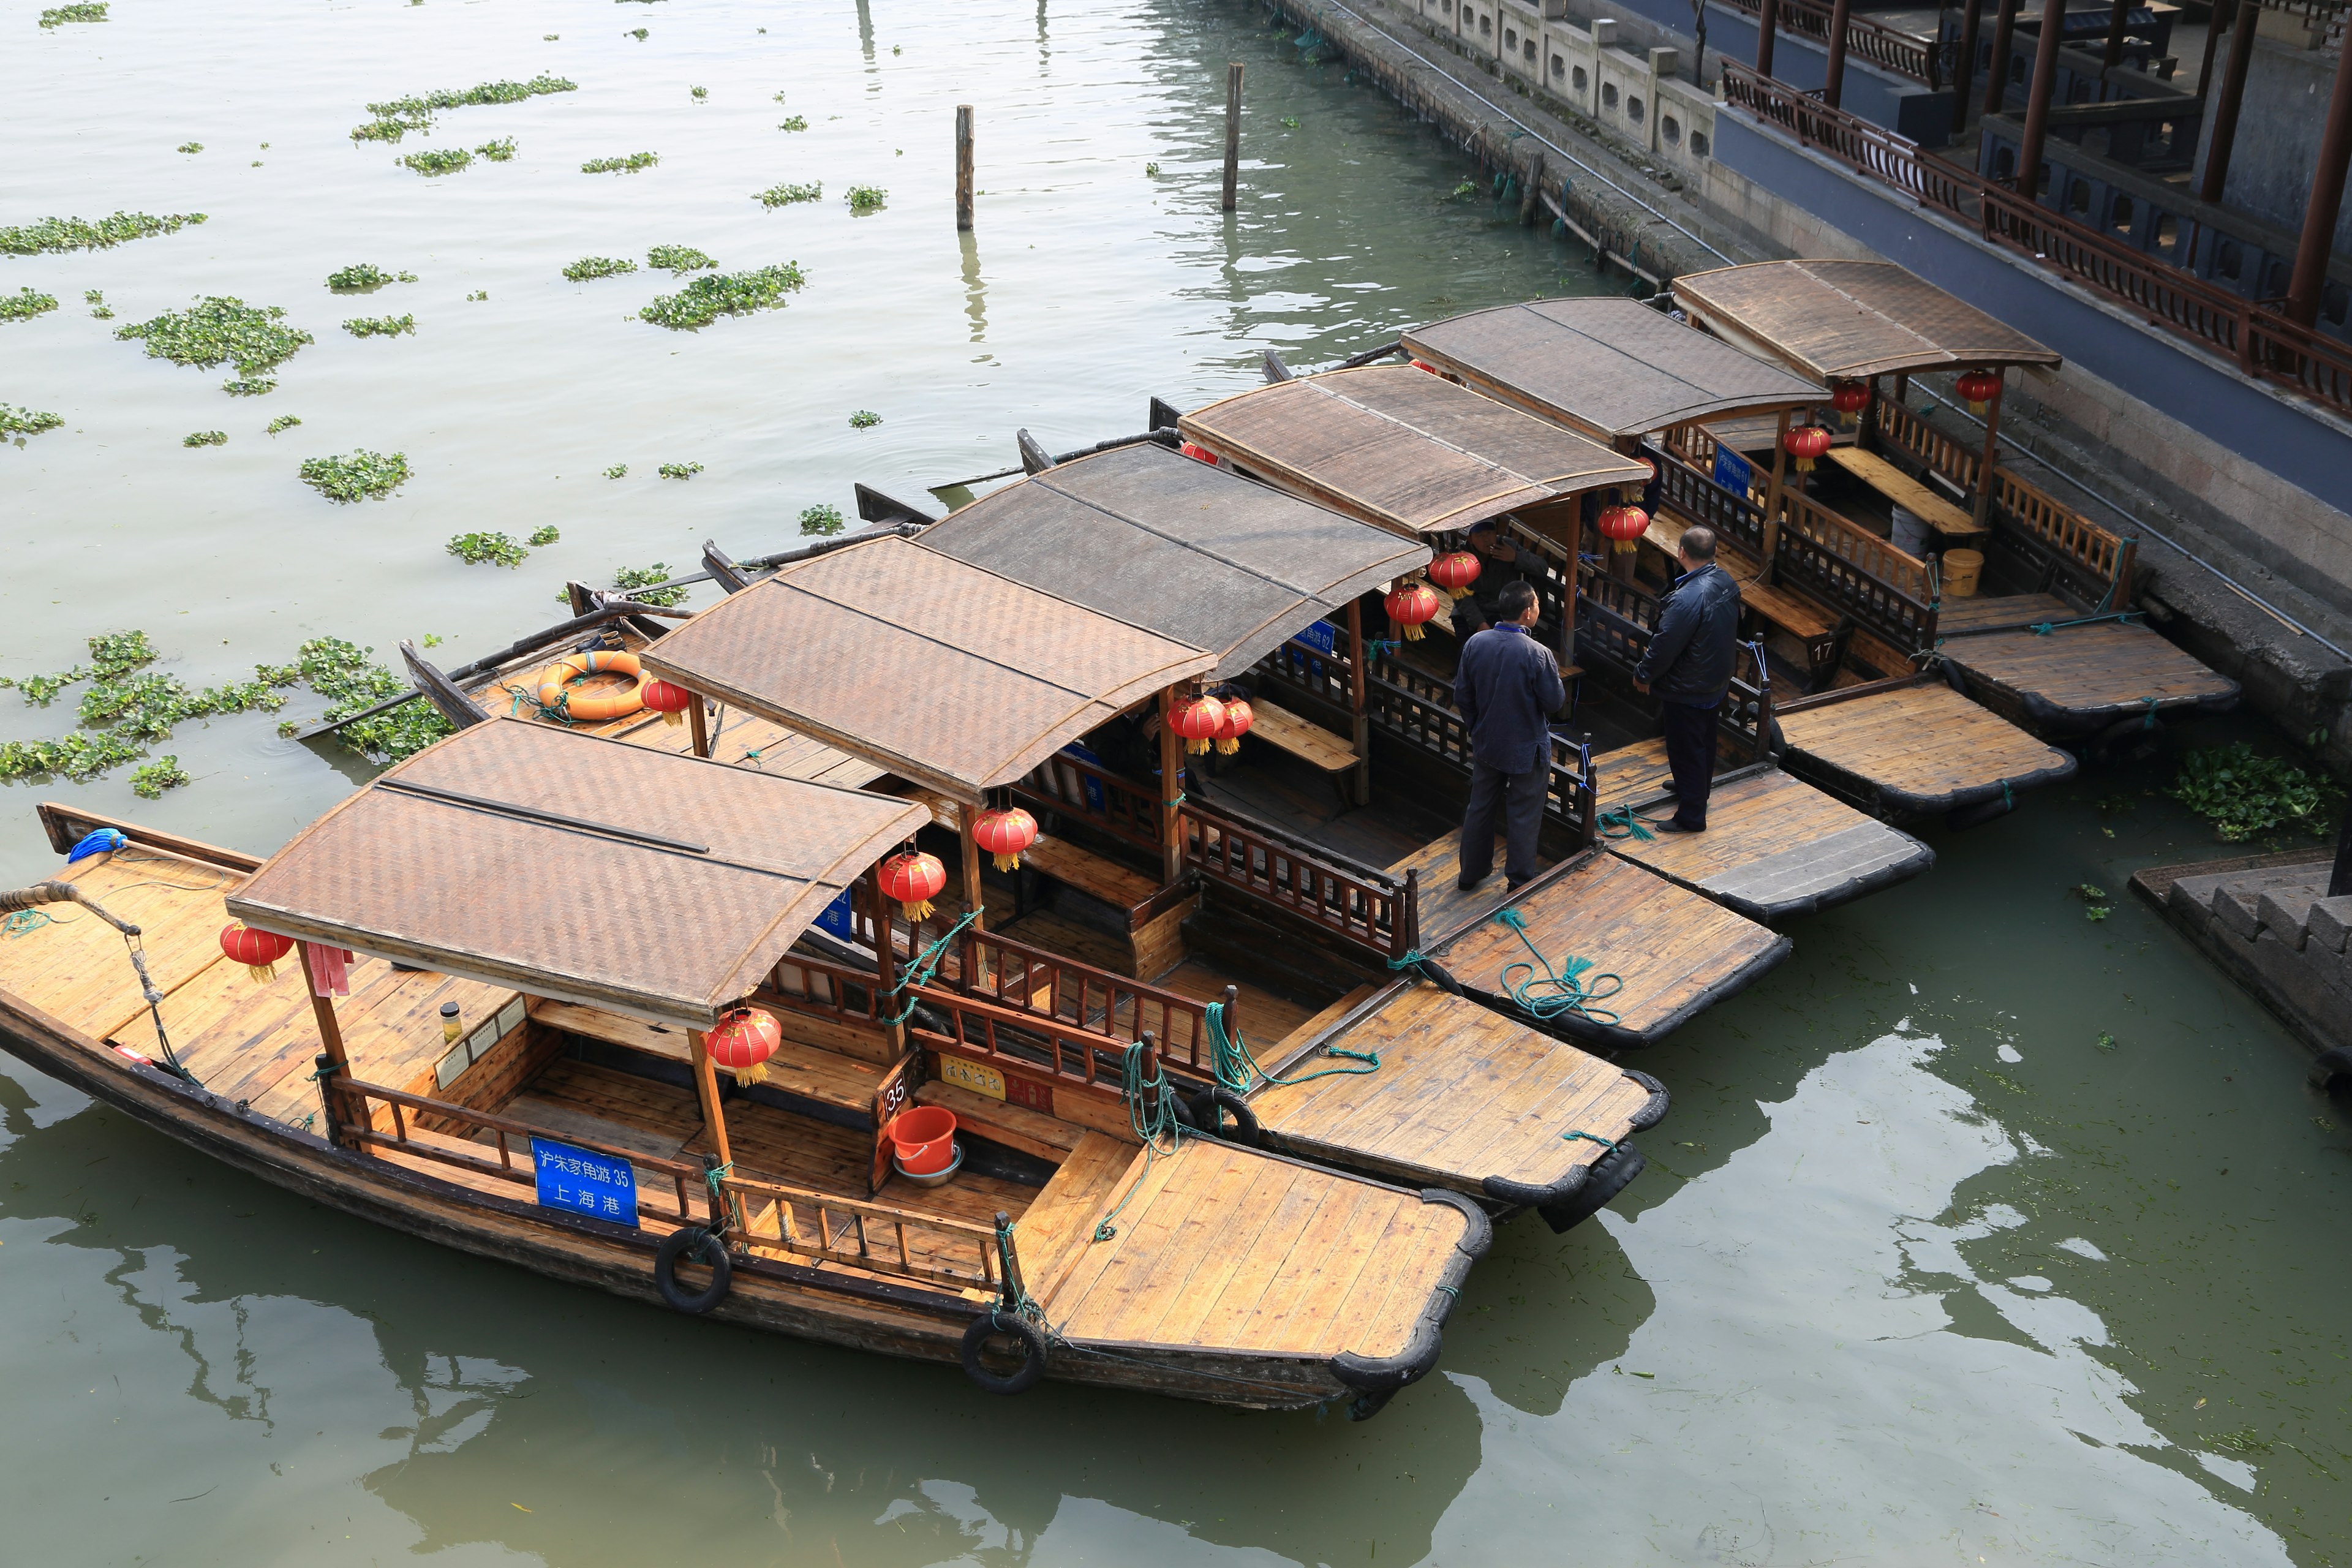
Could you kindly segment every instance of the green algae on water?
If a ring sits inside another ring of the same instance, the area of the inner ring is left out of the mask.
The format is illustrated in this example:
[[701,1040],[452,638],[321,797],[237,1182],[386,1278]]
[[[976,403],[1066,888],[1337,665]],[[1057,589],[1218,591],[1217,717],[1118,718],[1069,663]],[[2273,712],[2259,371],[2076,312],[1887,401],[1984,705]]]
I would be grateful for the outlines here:
[[879,210],[887,202],[887,191],[879,187],[865,185],[854,185],[846,192],[846,201],[853,213],[862,215]]
[[144,340],[148,355],[186,366],[206,368],[232,361],[244,376],[257,376],[276,367],[315,340],[310,333],[282,324],[287,312],[279,307],[250,307],[238,298],[205,296],[185,310],[166,312],[146,321],[115,329],[117,340]]
[[541,547],[560,542],[561,537],[559,529],[551,524],[541,528],[530,535],[525,543],[532,547]]
[[520,566],[529,554],[526,547],[505,532],[487,532],[476,531],[452,537],[446,546],[446,552],[470,564],[492,564],[512,568]]
[[367,499],[384,500],[411,476],[404,453],[382,454],[361,448],[348,454],[304,460],[299,471],[299,478],[331,500],[348,504]]
[[207,216],[200,213],[161,216],[119,211],[92,224],[82,219],[49,217],[37,224],[0,228],[0,253],[25,255],[110,247],[135,239],[172,233],[184,226],[205,223]]
[[46,30],[63,25],[101,23],[108,20],[108,5],[105,0],[92,0],[92,3],[74,4],[41,11],[37,25]]
[[622,258],[601,257],[582,258],[562,269],[562,276],[571,281],[581,282],[636,271],[635,262]]
[[659,162],[658,154],[651,152],[642,152],[627,155],[591,159],[580,165],[583,174],[634,173],[656,165]]
[[191,782],[190,775],[181,768],[177,754],[167,754],[133,770],[129,778],[134,794],[145,799],[159,799],[167,790],[186,785]]
[[527,82],[505,80],[479,84],[468,89],[437,89],[430,93],[367,104],[367,110],[376,120],[354,129],[350,134],[354,141],[376,140],[397,142],[410,131],[423,132],[430,126],[437,111],[457,107],[519,102],[534,96],[578,90],[576,82],[543,74]]
[[192,448],[226,445],[227,437],[225,432],[217,430],[190,433],[183,438],[183,447]]
[[782,306],[785,294],[804,288],[805,277],[795,262],[747,272],[695,277],[678,294],[659,296],[639,311],[640,319],[674,330],[696,330],[727,314],[745,314]]
[[0,294],[0,321],[18,321],[28,320],[45,312],[58,309],[58,302],[56,297],[39,293],[26,285],[15,296]]
[[658,245],[651,247],[647,254],[648,265],[677,274],[706,268],[715,268],[719,264],[714,258],[694,247],[672,245]]
[[413,334],[415,331],[414,314],[404,314],[398,317],[363,318],[348,319],[341,323],[345,331],[354,337],[362,338],[398,335],[404,333]]
[[429,177],[443,175],[458,172],[470,165],[474,154],[462,148],[426,151],[403,155],[394,162]]
[[845,520],[839,509],[828,503],[820,503],[805,509],[799,515],[799,531],[804,535],[830,536],[840,533],[845,526]]
[[816,201],[822,198],[823,190],[821,182],[802,184],[781,184],[755,195],[754,199],[772,209],[793,204]]
[[302,422],[299,416],[289,415],[273,419],[266,428],[266,434],[275,436],[289,428],[299,426]]
[[688,481],[696,473],[704,471],[704,466],[698,462],[690,462],[686,464],[666,463],[658,466],[657,472],[661,478]]
[[34,410],[0,403],[0,436],[24,437],[40,434],[61,426],[64,423],[62,417],[53,413]]

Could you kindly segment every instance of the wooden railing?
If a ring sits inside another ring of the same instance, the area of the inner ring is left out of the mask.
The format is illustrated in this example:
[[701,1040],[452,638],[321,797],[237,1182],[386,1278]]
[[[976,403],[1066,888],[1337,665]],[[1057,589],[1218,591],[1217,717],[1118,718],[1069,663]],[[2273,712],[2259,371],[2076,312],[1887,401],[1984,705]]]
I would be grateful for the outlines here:
[[1007,1005],[943,986],[924,987],[907,1026],[909,1038],[929,1049],[998,1064],[1113,1100],[1121,1098],[1119,1056],[1098,1031],[1076,1027],[1038,1009]]
[[1401,881],[1373,868],[1343,867],[1330,852],[1308,847],[1270,829],[1243,822],[1214,808],[1188,802],[1181,815],[1185,859],[1209,887],[1224,889],[1286,911],[1317,930],[1385,961],[1403,955],[1417,941],[1417,879],[1410,873]]
[[964,995],[984,998],[997,1006],[1073,1032],[1097,1037],[1116,1055],[1147,1032],[1152,1033],[1164,1058],[1205,1074],[1213,1071],[1213,1055],[1203,1016],[1203,1004],[1182,994],[1085,964],[997,934],[971,931],[964,937],[962,977],[956,989]]
[[[1887,70],[1940,90],[1948,78],[1943,45],[1897,31],[1856,13],[1848,16],[1847,49],[1850,57],[1866,59]],[[1830,41],[1833,9],[1811,0],[1780,0],[1778,31],[1801,36],[1826,45]],[[1734,6],[1760,20],[1761,0],[1727,0]]]
[[[1371,721],[1378,731],[1433,756],[1467,777],[1472,763],[1472,741],[1468,728],[1454,705],[1452,683],[1391,657],[1377,655],[1369,663],[1366,688]],[[1581,744],[1553,734],[1545,814],[1573,833],[1580,847],[1589,845],[1594,833],[1593,783],[1588,752]]]
[[1684,440],[1665,447],[1645,442],[1645,450],[1660,470],[1659,501],[1662,509],[1670,509],[1687,522],[1713,529],[1719,540],[1743,549],[1760,560],[1766,553],[1765,511],[1759,499],[1738,493],[1716,482],[1712,475],[1716,444],[1712,437],[1685,426]]
[[[332,1123],[343,1145],[377,1147],[534,1189],[538,1182],[528,1142],[533,1136],[562,1142],[667,1179],[673,1202],[667,1210],[646,1208],[645,1189],[638,1188],[638,1212],[679,1224],[697,1223],[689,1194],[701,1194],[705,1221],[717,1214],[701,1167],[587,1141],[568,1133],[336,1074],[331,1077]],[[411,1116],[489,1134],[498,1158],[477,1157],[415,1136],[409,1124]],[[392,1131],[376,1127],[371,1102],[380,1102],[389,1110]],[[512,1138],[523,1139],[519,1170]]]
[[1352,709],[1350,659],[1344,630],[1334,630],[1334,651],[1327,652],[1295,637],[1260,659],[1252,672],[1261,679],[1273,681],[1304,697],[1347,712]]
[[1831,609],[1849,616],[1904,654],[1932,646],[1937,618],[1937,593],[1928,566],[1800,493],[1783,492],[1785,517],[1773,555],[1775,584],[1803,590]]
[[1035,807],[1074,817],[1120,840],[1156,854],[1160,850],[1159,800],[1153,793],[1067,752],[1056,752],[1013,786],[1013,792]]
[[2248,375],[2286,385],[2338,412],[2352,412],[2352,347],[2299,325],[2277,311],[2185,272],[2046,208],[2013,189],[1922,153],[1916,144],[1727,58],[1722,68],[1726,102],[1969,226],[1983,238],[2049,267],[2155,325],[2196,342]]
[[994,1289],[999,1286],[995,1235],[992,1227],[946,1217],[920,1215],[882,1203],[847,1198],[758,1179],[730,1175],[721,1185],[741,1224],[740,1239],[754,1251],[845,1265],[861,1270],[914,1278],[959,1289]]
[[[790,952],[772,970],[762,996],[786,1003],[793,1010],[846,1025],[878,1025],[880,1005],[876,973],[871,970],[860,971]],[[871,921],[860,922],[870,940]]]

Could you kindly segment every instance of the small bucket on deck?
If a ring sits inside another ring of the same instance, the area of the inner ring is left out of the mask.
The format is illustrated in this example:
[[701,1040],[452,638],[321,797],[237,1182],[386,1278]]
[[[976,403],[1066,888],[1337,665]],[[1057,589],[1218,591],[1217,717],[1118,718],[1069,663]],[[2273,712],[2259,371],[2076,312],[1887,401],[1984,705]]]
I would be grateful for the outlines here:
[[937,1107],[922,1106],[905,1111],[889,1122],[887,1132],[900,1169],[912,1177],[944,1172],[955,1159],[954,1134],[958,1121],[951,1111]]
[[1946,597],[1965,597],[1977,595],[1984,558],[1980,551],[1954,547],[1942,554],[1942,591]]

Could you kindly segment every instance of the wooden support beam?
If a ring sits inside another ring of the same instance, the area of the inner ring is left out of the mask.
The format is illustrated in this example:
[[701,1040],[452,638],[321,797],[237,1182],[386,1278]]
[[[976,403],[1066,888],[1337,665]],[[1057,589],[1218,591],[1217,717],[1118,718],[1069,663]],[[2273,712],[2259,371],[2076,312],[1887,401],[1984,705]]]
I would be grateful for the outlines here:
[[966,909],[972,916],[972,931],[984,930],[984,893],[982,880],[981,850],[975,834],[977,808],[967,803],[959,803],[958,810],[961,826],[961,870],[963,895]]
[[1755,68],[1759,75],[1768,79],[1772,78],[1780,0],[1761,0]]
[[2041,23],[2013,188],[2030,202],[2040,202],[2040,173],[2063,28],[2065,0],[2045,0]]
[[691,742],[693,755],[707,759],[712,755],[712,739],[710,735],[707,700],[696,693],[688,710],[691,729]]
[[1348,604],[1346,627],[1350,653],[1350,704],[1353,748],[1360,761],[1354,772],[1353,795],[1357,805],[1370,804],[1370,731],[1366,685],[1368,657],[1363,633],[1360,595]]
[[[319,979],[311,964],[311,943],[299,942],[297,952],[321,1046],[316,1063],[326,1124],[323,1134],[331,1143],[347,1147],[339,1130],[344,1115],[345,1102],[336,1086],[348,1075],[349,1062],[331,996],[321,995]],[[364,1152],[370,1146],[361,1143],[355,1147]]]
[[[1954,134],[1965,130],[1972,94],[1983,5],[1983,0],[1966,0],[1955,75],[1952,116]],[[1874,394],[1877,381],[1873,377]],[[1996,66],[2002,64],[1996,58]]]
[[2224,70],[2224,79],[2218,101],[2213,98],[2210,86],[2200,80],[2200,90],[2215,106],[2205,169],[2200,184],[2200,200],[2218,205],[2222,199],[2257,29],[2260,0],[2241,0],[2231,25],[2231,50]]
[[2021,0],[1999,0],[1992,47],[1988,66],[1988,83],[1981,111],[1987,116],[2000,112],[2004,105],[2011,70],[2011,58],[2014,37],[2014,25]]
[[[877,1007],[878,1015],[884,1018],[901,1010],[904,1002],[891,994],[898,982],[894,935],[889,912],[889,900],[881,889],[878,863],[865,879],[869,893],[869,917],[874,931],[877,974]],[[887,1037],[895,1056],[903,1052],[906,1046],[905,1025],[885,1025]]]
[[1768,586],[1772,583],[1780,527],[1780,518],[1787,471],[1786,438],[1790,426],[1791,412],[1784,409],[1779,416],[1772,466],[1766,494],[1762,534],[1763,557],[1758,580]]
[[688,1030],[693,1072],[699,1100],[721,1167],[732,1166],[731,1148],[726,1128],[716,1076],[716,1068],[709,1054],[706,1033],[698,1030]]
[[1980,527],[1988,523],[1990,499],[1995,487],[1998,452],[1998,431],[2006,381],[2006,367],[1995,367],[1993,371],[1997,381],[1995,393],[1987,408],[1985,438],[1981,451],[1979,481],[1972,505],[1971,519]]
[[2307,329],[2315,326],[2327,279],[2326,272],[2344,196],[2347,170],[2352,170],[2352,47],[2339,49],[2332,91],[2286,300],[2285,312],[2292,321]]
[[1177,689],[1171,686],[1161,692],[1160,699],[1160,836],[1163,862],[1163,886],[1173,886],[1185,874],[1181,802],[1185,754],[1183,738],[1177,733],[1172,721]]
[[974,107],[969,103],[956,106],[954,122],[956,177],[956,226],[959,231],[971,231],[974,226]]
[[2126,34],[2129,10],[2133,0],[2113,0],[2108,31],[2102,59],[2102,70],[2112,69],[2121,62]]
[[1851,0],[1834,0],[1831,20],[1823,100],[1826,105],[1833,109],[1841,106],[1842,90],[1850,30]]
[[1577,663],[1576,640],[1576,612],[1578,572],[1580,556],[1582,521],[1581,497],[1572,498],[1562,506],[1564,542],[1566,551],[1564,592],[1562,595],[1561,620],[1556,648],[1556,660],[1566,680],[1566,672]]
[[1240,122],[1244,66],[1237,61],[1228,66],[1224,155],[1221,210],[1229,213],[1236,210]]

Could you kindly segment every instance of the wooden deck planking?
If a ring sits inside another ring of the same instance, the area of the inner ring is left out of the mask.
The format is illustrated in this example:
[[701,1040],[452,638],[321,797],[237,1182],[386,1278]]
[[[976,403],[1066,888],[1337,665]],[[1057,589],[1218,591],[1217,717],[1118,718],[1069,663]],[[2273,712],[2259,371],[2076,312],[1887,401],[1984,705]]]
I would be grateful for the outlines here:
[[1237,1345],[1247,1332],[1259,1305],[1281,1275],[1289,1249],[1276,1244],[1275,1237],[1302,1235],[1323,1205],[1348,1190],[1327,1182],[1298,1180],[1296,1173],[1277,1197],[1268,1191],[1267,1217],[1247,1253],[1237,1256],[1236,1266],[1214,1300],[1207,1304],[1192,1330],[1197,1342],[1218,1345]]
[[1085,1132],[1055,1174],[1032,1202],[1016,1228],[1016,1248],[1027,1289],[1041,1302],[1051,1304],[1063,1280],[1091,1240],[1096,1226],[1116,1203],[1132,1171],[1143,1158],[1140,1149],[1098,1133]]
[[1943,637],[1937,650],[1973,680],[1981,680],[2021,704],[2031,717],[2044,704],[2063,715],[2124,715],[2152,707],[2154,710],[2225,704],[2234,699],[2240,688],[2143,625],[2113,621],[2059,627],[2044,637],[2027,629]]
[[1314,1016],[1312,1009],[1255,984],[1240,976],[1227,974],[1202,957],[1188,957],[1185,962],[1151,982],[1158,986],[1203,1003],[1222,1000],[1227,984],[1237,987],[1236,1018],[1246,1037],[1268,1043],[1285,1038]]
[[2056,595],[2036,593],[1997,596],[1977,595],[1957,597],[1947,595],[1938,605],[1937,632],[1944,637],[1990,626],[2014,626],[2073,618],[2079,613]]
[[[91,858],[49,873],[54,879],[72,882],[119,917],[141,927],[151,977],[167,994],[215,963],[224,962],[216,934],[229,921],[222,905],[223,893],[242,879],[236,874],[142,848]],[[0,942],[9,964],[11,994],[93,1037],[103,1038],[146,1008],[122,934],[85,909],[63,902],[44,908],[48,921]]]
[[1777,716],[1790,748],[1879,788],[1929,800],[2064,776],[2073,771],[2074,759],[1940,683],[1926,683]]
[[[1465,893],[1459,888],[1461,832],[1459,826],[1385,868],[1389,875],[1402,879],[1409,869],[1419,871],[1418,909],[1421,938],[1426,942],[1443,939],[1473,917],[1475,912],[1494,903],[1505,890],[1505,843],[1501,832],[1497,832],[1491,873],[1474,889]],[[1538,876],[1556,863],[1539,855],[1537,861]]]
[[[1208,1303],[1188,1296],[1198,1275],[1203,1289],[1230,1272],[1237,1253],[1260,1233],[1270,1201],[1260,1201],[1259,1188],[1294,1177],[1297,1168],[1284,1168],[1236,1145],[1203,1144],[1204,1149],[1223,1158],[1202,1186],[1201,1197],[1169,1231],[1169,1241],[1151,1269],[1137,1271],[1129,1282],[1125,1310],[1109,1336],[1131,1341],[1171,1342],[1160,1327],[1174,1310],[1196,1316]],[[1202,1173],[1195,1169],[1192,1179],[1201,1181]],[[1196,1165],[1210,1163],[1195,1155]]]
[[1230,1233],[1197,1236],[1203,1256],[1181,1290],[1173,1295],[1158,1321],[1143,1337],[1173,1343],[1194,1342],[1205,1319],[1244,1265],[1269,1227],[1276,1225],[1301,1173],[1297,1166],[1280,1165],[1255,1177],[1248,1194],[1250,1201],[1244,1217]]

